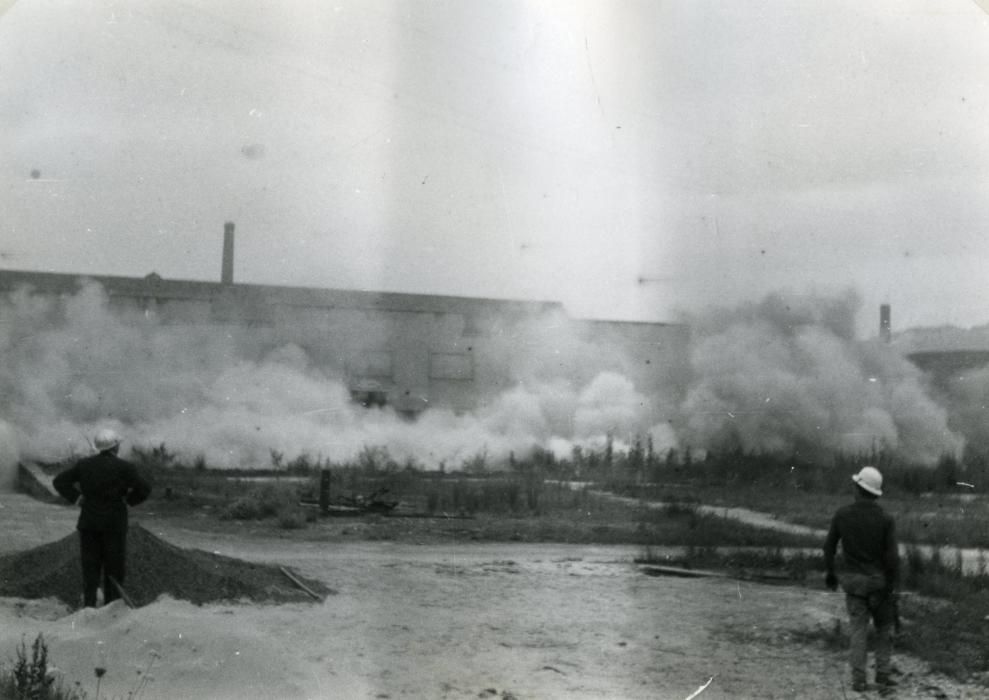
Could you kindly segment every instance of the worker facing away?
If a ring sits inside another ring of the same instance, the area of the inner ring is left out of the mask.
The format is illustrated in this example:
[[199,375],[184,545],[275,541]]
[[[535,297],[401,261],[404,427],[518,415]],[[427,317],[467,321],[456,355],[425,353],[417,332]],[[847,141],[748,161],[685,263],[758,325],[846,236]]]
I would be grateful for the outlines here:
[[854,477],[855,501],[839,509],[833,517],[824,546],[826,570],[826,587],[836,591],[839,581],[835,568],[836,550],[840,541],[842,550],[840,583],[846,595],[846,604],[850,621],[850,661],[853,690],[861,692],[868,688],[866,675],[868,626],[871,618],[876,630],[875,679],[881,690],[896,685],[891,675],[892,634],[897,614],[896,605],[899,568],[899,560],[894,521],[877,502],[882,493],[883,478],[878,469],[866,465]]
[[96,607],[97,591],[102,580],[104,604],[121,597],[118,587],[123,585],[125,575],[126,541],[128,522],[128,507],[140,504],[150,496],[151,486],[139,473],[135,466],[117,456],[121,440],[112,430],[104,429],[95,435],[94,446],[97,454],[82,459],[55,477],[53,486],[62,497],[81,506],[77,527],[79,535],[83,581],[83,603],[85,607]]

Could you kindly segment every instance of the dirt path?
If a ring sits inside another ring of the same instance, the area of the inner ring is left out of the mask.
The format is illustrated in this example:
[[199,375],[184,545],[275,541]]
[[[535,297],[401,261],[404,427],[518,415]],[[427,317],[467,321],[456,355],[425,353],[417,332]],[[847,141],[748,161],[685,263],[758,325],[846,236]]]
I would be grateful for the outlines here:
[[[80,680],[93,697],[92,654],[99,640],[108,648],[109,667],[101,697],[126,697],[155,653],[152,681],[140,698],[516,698],[520,699],[685,698],[713,678],[699,698],[842,698],[847,674],[842,657],[819,646],[794,643],[792,635],[830,627],[843,614],[841,597],[818,590],[775,587],[732,581],[649,577],[631,564],[634,548],[551,545],[417,545],[378,543],[326,544],[210,535],[145,521],[141,523],[169,541],[253,560],[280,562],[324,581],[338,592],[317,605],[254,606],[231,604],[200,607],[167,599],[134,611],[120,605],[68,615],[55,604],[0,599],[0,658],[10,657],[21,637],[44,633],[55,661],[71,681]],[[18,549],[61,536],[72,526],[72,511],[0,494],[0,512],[13,535],[2,542],[2,549]],[[908,674],[903,698],[935,697],[974,698],[984,691],[926,677],[916,662],[899,657],[896,664]],[[32,532],[33,521],[45,526]]]
[[[815,536],[823,539],[828,534],[826,530],[809,527],[784,521],[771,514],[740,507],[714,506],[702,504],[694,504],[699,513],[713,515],[734,520],[755,527],[793,534]],[[634,498],[622,496],[607,491],[591,490],[590,493],[598,497],[633,506],[643,506],[658,509],[669,507],[669,503],[657,501],[644,501]]]

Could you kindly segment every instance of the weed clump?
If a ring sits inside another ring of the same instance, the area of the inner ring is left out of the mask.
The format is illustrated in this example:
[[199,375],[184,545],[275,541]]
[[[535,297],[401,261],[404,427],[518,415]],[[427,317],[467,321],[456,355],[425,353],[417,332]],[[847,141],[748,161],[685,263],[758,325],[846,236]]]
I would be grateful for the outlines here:
[[269,484],[252,490],[246,494],[237,498],[223,508],[218,515],[222,520],[262,520],[274,518],[281,529],[302,529],[316,518],[316,514],[303,512],[298,503],[298,496],[295,489],[290,487],[281,487]]
[[8,667],[0,665],[0,698],[14,700],[84,700],[85,693],[76,689],[65,689],[55,670],[49,663],[48,648],[43,636],[39,634],[31,645],[30,654],[23,638],[16,650],[16,657]]
[[960,554],[953,559],[943,556],[939,548],[933,548],[928,556],[917,546],[909,545],[903,565],[903,586],[921,595],[912,600],[909,612],[909,634],[903,635],[901,643],[904,649],[927,659],[934,670],[956,677],[963,677],[972,673],[981,675],[983,682],[989,672],[989,637],[986,633],[986,626],[989,619],[989,578],[982,566],[976,575],[965,575]]
[[270,486],[265,486],[254,490],[232,501],[220,514],[221,519],[250,520],[259,520],[269,518],[278,515],[281,510],[290,503],[286,495],[275,488]]

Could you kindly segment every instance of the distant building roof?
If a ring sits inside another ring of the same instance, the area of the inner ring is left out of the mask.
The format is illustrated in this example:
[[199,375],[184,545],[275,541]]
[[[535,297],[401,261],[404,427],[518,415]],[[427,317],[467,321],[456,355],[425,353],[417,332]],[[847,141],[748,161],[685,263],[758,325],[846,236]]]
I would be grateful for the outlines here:
[[908,329],[893,336],[892,342],[894,347],[904,355],[908,355],[917,353],[967,351],[989,351],[989,326],[983,326],[971,328],[960,328],[953,326],[939,326]]
[[270,304],[312,307],[327,307],[403,311],[448,312],[474,313],[495,308],[499,310],[527,314],[563,309],[561,302],[508,300],[498,299],[353,290],[328,289],[250,284],[224,284],[216,282],[165,279],[153,272],[142,278],[105,275],[93,275],[13,270],[0,270],[0,291],[8,292],[25,287],[56,294],[72,294],[78,291],[84,280],[91,280],[101,285],[109,296],[152,297],[159,299],[211,300],[218,296],[234,293],[261,297]]

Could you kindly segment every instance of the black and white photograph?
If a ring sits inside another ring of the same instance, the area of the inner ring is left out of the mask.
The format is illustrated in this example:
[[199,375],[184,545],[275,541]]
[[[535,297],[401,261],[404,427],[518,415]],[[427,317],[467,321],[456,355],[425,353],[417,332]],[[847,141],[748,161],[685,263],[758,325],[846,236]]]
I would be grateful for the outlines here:
[[0,0],[0,698],[43,700],[714,700],[718,699],[989,698],[989,0]]

